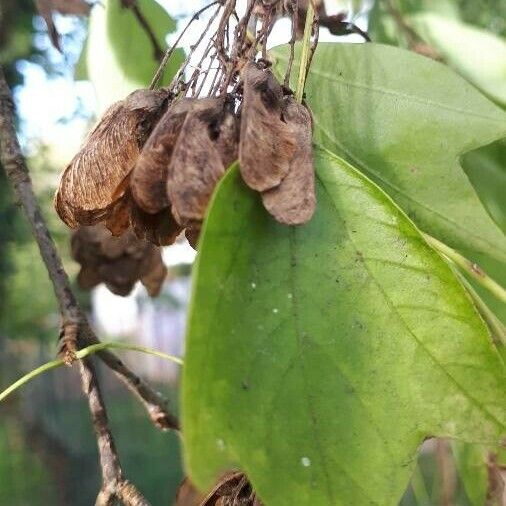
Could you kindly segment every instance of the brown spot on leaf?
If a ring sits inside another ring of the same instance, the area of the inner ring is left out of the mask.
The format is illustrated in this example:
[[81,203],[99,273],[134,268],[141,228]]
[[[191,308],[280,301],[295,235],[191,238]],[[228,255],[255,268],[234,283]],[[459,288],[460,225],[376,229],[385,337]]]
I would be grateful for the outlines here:
[[121,101],[111,106],[88,136],[81,149],[63,173],[55,198],[55,207],[62,220],[73,229],[79,225],[92,225],[106,219],[114,205],[122,196],[117,190],[136,163],[141,148],[163,110],[167,96],[165,91],[137,90]]
[[290,162],[288,173],[278,186],[262,193],[263,204],[270,214],[279,222],[290,225],[296,225],[305,223],[310,220],[315,210],[316,205],[314,171],[312,152],[312,138],[311,117],[309,112],[304,105],[298,103],[291,97],[286,97],[283,112],[284,118],[290,128],[297,147],[294,155]]
[[239,149],[240,170],[243,178],[247,185],[256,191],[264,191],[279,185],[290,169],[290,161],[294,154],[296,147],[290,127],[282,119],[283,90],[270,70],[264,70],[254,63],[249,62],[245,65],[242,72],[243,81],[243,100],[241,118],[241,137]]

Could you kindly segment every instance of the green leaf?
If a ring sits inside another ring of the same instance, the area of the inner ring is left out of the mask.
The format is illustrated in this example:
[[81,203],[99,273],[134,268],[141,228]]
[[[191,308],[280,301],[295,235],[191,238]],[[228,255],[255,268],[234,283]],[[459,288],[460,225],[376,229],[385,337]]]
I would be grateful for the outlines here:
[[[154,55],[153,46],[146,32],[139,23],[131,9],[123,8],[119,0],[105,0],[100,4],[95,6],[90,17],[86,56],[88,74],[96,89],[99,109],[101,112],[113,102],[123,98],[133,90],[148,86],[158,67],[158,62]],[[136,0],[139,10],[151,28],[161,49],[166,49],[165,37],[176,29],[176,23],[155,0]],[[168,82],[177,71],[184,57],[182,49],[174,52],[166,68],[164,83]]]
[[437,50],[448,64],[492,99],[502,106],[506,106],[506,41],[490,32],[450,19],[430,13],[431,14],[420,14],[410,17],[410,22],[416,31],[426,43]]
[[259,195],[244,186],[236,166],[227,174],[214,196],[204,227],[194,274],[183,382],[183,425],[187,466],[193,480],[205,489],[222,470],[237,466],[245,471],[267,505],[392,505],[398,502],[410,478],[419,443],[428,435],[451,437],[469,441],[496,442],[504,432],[506,397],[503,365],[476,310],[445,262],[425,243],[415,226],[376,185],[341,159],[317,149],[316,154],[318,207],[312,221],[301,227],[287,227],[276,223],[262,207]]
[[506,194],[506,139],[505,139],[470,152],[463,156],[461,162],[466,173],[486,209],[504,233],[506,231],[506,200],[504,197]]
[[369,18],[368,32],[374,42],[388,43],[402,47],[407,47],[408,43],[405,34],[391,14],[387,4],[390,2],[394,8],[404,20],[406,25],[410,25],[409,15],[421,12],[433,12],[451,18],[459,18],[459,10],[454,0],[404,0],[395,2],[391,0],[376,0],[371,11]]
[[[313,110],[316,142],[345,158],[379,185],[401,206],[420,228],[462,252],[467,257],[480,264],[495,278],[500,278],[506,271],[506,238],[485,210],[457,159],[464,153],[506,136],[506,114],[487,99],[472,86],[445,66],[411,52],[388,46],[373,44],[319,44],[314,58],[306,88],[307,100]],[[286,46],[274,50],[277,71],[283,75],[288,52]]]

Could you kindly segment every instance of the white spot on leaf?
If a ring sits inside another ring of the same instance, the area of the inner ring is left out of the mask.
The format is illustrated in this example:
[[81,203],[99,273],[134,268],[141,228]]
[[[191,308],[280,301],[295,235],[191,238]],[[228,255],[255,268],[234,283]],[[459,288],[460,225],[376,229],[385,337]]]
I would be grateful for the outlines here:
[[301,460],[301,464],[305,467],[309,467],[311,464],[311,462],[309,458],[307,457],[302,457]]

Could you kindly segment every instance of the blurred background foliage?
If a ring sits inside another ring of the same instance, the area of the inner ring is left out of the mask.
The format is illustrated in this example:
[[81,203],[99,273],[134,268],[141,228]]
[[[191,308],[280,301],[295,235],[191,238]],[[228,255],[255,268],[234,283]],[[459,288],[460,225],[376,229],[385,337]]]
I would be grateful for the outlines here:
[[[69,255],[68,232],[52,210],[52,196],[59,171],[69,160],[96,114],[134,89],[148,85],[158,64],[152,44],[131,13],[121,7],[120,0],[104,0],[93,9],[89,19],[56,16],[55,21],[62,38],[63,55],[51,47],[44,22],[37,14],[33,0],[2,0],[0,7],[0,62],[17,99],[20,139],[28,157],[37,196],[72,280],[77,270]],[[0,504],[21,505],[91,505],[99,482],[95,442],[77,380],[70,370],[46,376],[0,409]],[[327,0],[328,12],[347,10],[367,27],[373,41],[401,46],[446,63],[504,109],[506,102],[506,0]],[[22,372],[53,356],[59,318],[51,285],[25,220],[15,202],[4,174],[0,169],[0,382],[5,386]],[[131,476],[154,505],[169,504],[182,475],[177,438],[154,430],[137,404],[102,371],[112,424],[127,476]],[[439,451],[431,442],[420,455],[419,466],[401,504],[406,505],[440,505],[445,486],[440,472],[442,464],[450,467],[456,505],[483,506],[487,488],[486,449],[468,445],[452,445],[455,460],[440,458],[450,454],[449,444]],[[504,140],[463,155],[462,165],[491,217],[506,232],[506,144]],[[159,46],[163,49],[201,2],[138,0],[138,4],[153,29]],[[54,94],[56,89],[72,90],[65,114],[48,114],[39,100],[65,100]],[[28,93],[30,78],[53,86],[45,96]],[[176,51],[166,70],[165,83],[175,74],[185,54]],[[506,308],[475,286],[492,309],[506,322]],[[484,265],[506,285],[506,273],[495,266]],[[90,295],[76,290],[84,307],[91,309]],[[177,20],[172,10],[182,2],[186,15]],[[176,385],[160,386],[174,401]],[[157,304],[173,303],[162,298]]]

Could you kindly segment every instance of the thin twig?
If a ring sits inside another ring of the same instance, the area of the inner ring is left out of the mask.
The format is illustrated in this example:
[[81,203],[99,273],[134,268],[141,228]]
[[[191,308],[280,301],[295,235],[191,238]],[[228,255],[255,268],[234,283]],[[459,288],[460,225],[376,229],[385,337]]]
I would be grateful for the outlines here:
[[421,40],[421,38],[415,30],[410,26],[401,13],[393,4],[391,0],[384,0],[384,3],[389,14],[393,18],[397,25],[406,37],[408,47],[411,48],[415,47]]
[[448,258],[457,265],[489,291],[502,302],[506,303],[506,290],[494,280],[477,264],[469,260],[453,249],[432,236],[424,233],[423,235],[428,244]]
[[[220,0],[217,0],[207,5],[195,13],[192,17],[188,22],[185,27],[181,32],[174,43],[167,49],[153,78],[149,87],[150,90],[154,89],[157,85],[171,56],[176,49],[179,43],[186,32],[193,22],[199,19],[200,15],[204,13],[206,10],[215,5],[220,4]],[[221,4],[217,10],[215,14],[217,14],[221,7]]]
[[311,44],[309,56],[306,71],[305,80],[307,80],[308,75],[316,49],[318,45],[319,37],[319,26],[320,18],[318,9],[314,6],[314,15],[313,19],[312,28],[313,39]]
[[[14,106],[12,95],[5,79],[3,71],[0,66],[0,158],[6,174],[12,185],[17,198],[23,207],[55,291],[62,317],[64,327],[70,327],[77,345],[85,344],[93,333],[71,290],[68,278],[54,243],[43,218],[34,194],[33,188],[24,157],[21,152],[14,125]],[[120,465],[115,451],[113,439],[108,426],[106,409],[102,399],[94,368],[90,361],[80,361],[81,382],[87,398],[97,439],[103,478],[103,491],[119,487],[123,482]],[[106,481],[113,475],[115,481]],[[97,504],[112,504],[110,501]],[[125,504],[136,504],[133,502],[125,502]]]
[[188,66],[195,51],[200,45],[218,14],[221,8],[221,3],[219,6],[210,18],[206,26],[200,35],[198,40],[190,48],[190,50],[184,62],[177,73],[174,77],[171,83],[168,88],[170,92],[174,92],[181,78],[184,74],[185,69]]
[[294,58],[295,52],[295,45],[297,37],[297,31],[299,11],[299,0],[291,0],[292,15],[291,34],[291,38],[289,42],[290,48],[290,53],[288,63],[284,80],[284,86],[288,88],[290,84],[290,80]]
[[[236,66],[241,55],[243,55],[244,43],[247,37],[250,18],[251,17],[257,0],[248,0],[248,4],[246,12],[244,16],[237,25],[234,31],[234,45],[232,49],[230,60],[227,71],[220,85],[219,92],[225,99],[227,90],[237,69]],[[235,0],[232,0],[234,6],[235,8]],[[256,43],[253,40],[253,45]]]

